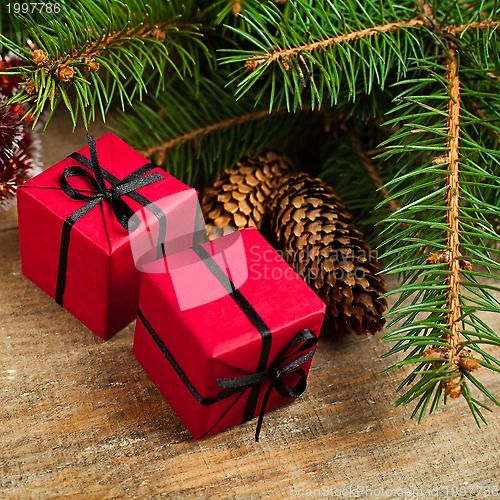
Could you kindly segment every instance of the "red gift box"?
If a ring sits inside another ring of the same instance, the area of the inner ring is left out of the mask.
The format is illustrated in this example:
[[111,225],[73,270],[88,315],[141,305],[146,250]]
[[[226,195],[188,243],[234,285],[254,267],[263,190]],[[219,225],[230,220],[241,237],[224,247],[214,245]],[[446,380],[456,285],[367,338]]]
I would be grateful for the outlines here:
[[[180,210],[183,202],[196,202],[198,193],[152,164],[114,134],[107,133],[95,141],[89,136],[89,147],[85,147],[23,184],[18,191],[19,232],[23,274],[59,303],[102,339],[107,339],[134,319],[139,292],[140,277],[131,248],[131,242],[154,238],[158,249],[164,250],[160,243],[165,240],[167,217]],[[142,224],[130,233],[137,218],[132,213],[145,211],[151,214],[149,224]],[[171,195],[176,195],[176,203],[168,205]]]
[[[257,440],[264,412],[277,408],[299,396],[305,388],[307,375],[325,312],[325,305],[319,298],[255,229],[245,229],[164,259],[169,272],[159,274],[157,265],[143,275],[141,287],[133,353],[195,439],[204,438],[259,415]],[[187,300],[189,289],[193,300]]]

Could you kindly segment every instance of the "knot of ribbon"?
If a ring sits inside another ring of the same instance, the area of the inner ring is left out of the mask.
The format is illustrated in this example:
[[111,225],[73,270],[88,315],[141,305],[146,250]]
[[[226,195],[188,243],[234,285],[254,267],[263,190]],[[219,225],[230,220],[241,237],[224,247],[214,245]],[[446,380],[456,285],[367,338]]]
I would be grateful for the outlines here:
[[[258,442],[269,397],[274,389],[281,397],[297,399],[305,391],[307,384],[307,376],[301,366],[313,357],[318,339],[310,329],[304,329],[296,335],[277,359],[269,368],[246,376],[222,379],[217,379],[218,388],[234,391],[239,390],[243,391],[252,387],[257,386],[266,381],[271,381],[264,395],[259,413],[255,436],[255,440]],[[298,380],[290,387],[283,377],[289,374],[294,374],[298,376]]]
[[[88,171],[81,166],[71,166],[64,169],[60,179],[60,186],[64,193],[72,199],[87,202],[80,210],[85,214],[104,201],[109,202],[113,208],[114,216],[121,226],[130,231],[136,228],[138,222],[133,216],[135,211],[121,198],[125,195],[129,195],[138,189],[164,179],[159,173],[147,173],[155,166],[151,163],[144,165],[121,180],[109,175],[99,164],[95,139],[87,133],[90,161],[82,155],[73,152],[70,156],[86,167]],[[70,185],[69,180],[73,177],[81,177],[87,180],[93,192],[88,189],[84,190],[78,189]],[[105,182],[105,177],[110,185],[109,188]]]

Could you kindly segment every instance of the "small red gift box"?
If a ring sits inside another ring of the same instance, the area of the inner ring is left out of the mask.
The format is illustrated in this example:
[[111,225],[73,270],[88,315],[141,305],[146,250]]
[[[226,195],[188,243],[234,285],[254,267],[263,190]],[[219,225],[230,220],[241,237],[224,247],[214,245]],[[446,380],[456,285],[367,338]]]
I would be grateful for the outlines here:
[[[107,339],[134,319],[139,292],[140,272],[137,265],[138,256],[132,253],[131,242],[154,238],[159,252],[164,250],[167,217],[186,201],[197,202],[197,192],[153,165],[114,134],[108,132],[95,142],[89,135],[89,146],[73,154],[22,185],[18,191],[19,232],[23,274],[59,303],[102,339]],[[151,213],[150,224],[138,224],[138,216],[133,213]],[[169,205],[173,194],[177,202]]]
[[325,305],[319,298],[255,229],[245,229],[164,259],[168,272],[162,273],[157,261],[142,279],[133,353],[195,439],[204,438],[259,415],[257,440],[265,411],[274,409],[298,397],[305,390],[307,374],[325,313]]

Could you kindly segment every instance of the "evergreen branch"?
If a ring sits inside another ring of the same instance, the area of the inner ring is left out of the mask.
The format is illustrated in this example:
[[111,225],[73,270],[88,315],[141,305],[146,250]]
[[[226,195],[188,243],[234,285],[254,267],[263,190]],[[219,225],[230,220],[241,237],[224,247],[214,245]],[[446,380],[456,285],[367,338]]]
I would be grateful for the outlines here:
[[353,103],[360,94],[371,94],[375,85],[384,89],[392,70],[404,75],[412,59],[421,57],[426,49],[423,38],[417,35],[420,31],[427,32],[426,20],[413,18],[415,7],[403,6],[396,11],[380,3],[370,2],[366,6],[356,0],[356,9],[347,1],[334,2],[326,1],[312,3],[308,0],[295,0],[287,3],[283,12],[271,2],[262,3],[258,8],[249,8],[238,17],[246,21],[246,29],[229,27],[239,38],[245,50],[225,50],[231,54],[220,59],[221,64],[232,64],[235,68],[230,84],[237,84],[236,95],[240,99],[255,85],[260,83],[263,88],[257,95],[257,102],[268,96],[270,109],[284,105],[290,110],[300,108],[306,98],[313,107],[321,107],[327,98],[332,105],[345,96]]
[[[449,57],[446,62],[447,72],[446,78],[449,83],[450,95],[447,106],[448,111],[447,126],[447,146],[448,150],[447,154],[448,172],[446,183],[447,188],[446,201],[449,208],[446,217],[446,222],[449,228],[446,238],[446,244],[449,249],[447,263],[450,273],[447,279],[448,288],[447,293],[446,307],[449,311],[447,315],[447,323],[450,332],[447,337],[450,346],[448,357],[450,363],[454,363],[461,340],[460,336],[461,302],[460,278],[461,266],[459,215],[460,211],[459,202],[460,196],[459,173],[460,114],[461,107],[460,98],[460,82],[457,67],[457,57],[456,50],[452,48],[449,52]],[[453,385],[447,384],[445,393],[456,397],[461,393]]]
[[[73,67],[77,65],[82,65],[85,71],[98,71],[100,66],[95,57],[100,56],[107,51],[113,48],[127,44],[134,40],[141,40],[153,38],[163,41],[167,35],[164,29],[172,26],[171,23],[158,23],[152,26],[145,23],[141,28],[131,27],[124,31],[121,30],[110,33],[87,44],[84,51],[81,51],[76,48],[71,55],[67,54],[61,55],[56,59],[52,59],[44,50],[38,49],[32,51],[30,58],[34,65],[39,69],[54,76],[58,80],[62,82],[70,82],[78,76]],[[36,87],[32,78],[28,77],[26,84],[26,91],[30,94],[37,94],[38,90]]]
[[[487,146],[492,142],[491,131],[496,131],[495,126],[475,113],[473,101],[480,98],[481,107],[488,111],[495,109],[497,94],[479,92],[488,80],[474,80],[485,71],[477,69],[462,72],[467,82],[461,81],[458,65],[458,50],[450,40],[444,64],[427,60],[428,75],[399,83],[408,87],[399,96],[393,112],[396,116],[387,123],[395,127],[391,139],[382,144],[387,150],[381,155],[400,165],[400,171],[385,185],[392,199],[402,199],[401,208],[386,218],[384,256],[390,259],[385,272],[400,274],[403,279],[401,285],[391,293],[400,294],[388,316],[392,319],[383,340],[395,343],[387,355],[410,351],[403,361],[392,366],[417,365],[400,387],[410,386],[398,400],[399,405],[418,400],[414,413],[421,420],[426,411],[432,412],[436,410],[441,397],[465,397],[477,423],[486,421],[480,410],[485,407],[471,396],[469,382],[497,404],[488,391],[470,373],[482,366],[497,371],[496,359],[481,348],[488,345],[500,346],[500,337],[476,315],[481,311],[500,312],[499,300],[489,292],[499,288],[476,280],[485,274],[476,269],[498,268],[498,264],[488,255],[493,251],[489,242],[500,239],[489,219],[499,214],[498,202],[499,183],[494,168],[499,165],[498,150]],[[429,406],[433,393],[436,403]],[[467,258],[462,255],[461,250],[467,251]]]
[[249,58],[245,64],[245,67],[252,70],[256,70],[260,65],[267,64],[267,65],[280,60],[288,66],[287,60],[292,56],[300,55],[305,52],[311,52],[344,43],[349,43],[362,38],[369,38],[383,33],[387,33],[405,28],[412,28],[424,25],[424,21],[417,19],[410,19],[412,20],[389,23],[384,25],[380,25],[328,38],[318,41],[286,49],[279,49],[264,54],[254,55]]
[[[24,32],[33,42],[36,50],[31,50],[0,34],[0,43],[19,57],[24,63],[1,73],[7,76],[26,79],[25,89],[11,98],[9,103],[30,104],[29,113],[36,123],[49,102],[52,112],[62,101],[70,113],[75,126],[80,115],[86,126],[95,116],[94,102],[98,104],[104,118],[113,98],[117,93],[123,106],[148,91],[148,85],[155,80],[158,90],[163,86],[168,68],[181,77],[197,71],[196,55],[207,51],[200,40],[199,25],[191,20],[196,12],[196,8],[190,10],[179,3],[154,0],[146,5],[138,0],[127,0],[117,3],[107,0],[96,1],[88,0],[83,4],[69,0],[61,3],[61,12],[56,16],[45,15],[45,23],[37,24],[28,16],[20,16],[19,21],[24,25]],[[69,93],[70,85],[75,90],[74,94]]]
[[[131,27],[125,30],[116,31],[105,35],[102,39],[100,38],[88,43],[82,53],[79,49],[75,49],[72,55],[60,56],[59,61],[63,60],[65,64],[80,63],[87,64],[87,58],[93,56],[97,56],[114,47],[126,44],[132,39],[154,38],[160,41],[164,41],[167,35],[167,30],[175,26],[175,23],[167,23],[159,22],[152,25],[146,23],[137,29],[137,27]],[[42,65],[33,60],[38,66]]]
[[221,74],[211,74],[197,82],[174,80],[168,83],[169,91],[135,105],[133,109],[122,113],[119,122],[121,127],[115,131],[135,148],[182,180],[192,185],[203,180],[207,182],[247,154],[258,154],[266,148],[279,144],[283,147],[297,140],[303,133],[297,122],[311,126],[319,120],[315,113],[304,112],[292,115],[281,110],[271,113],[266,109],[255,109],[252,102],[243,103],[237,102],[231,92],[224,88],[225,79]]
[[[176,137],[141,151],[141,154],[149,158],[158,155],[160,163],[163,163],[162,158],[164,159],[167,151],[178,146],[195,140],[203,136],[222,131],[234,126],[239,126],[248,122],[260,120],[269,116],[270,112],[266,110],[255,111],[238,116],[235,116],[222,121],[189,131]],[[273,115],[282,114],[286,112],[286,108],[280,108],[273,111]]]

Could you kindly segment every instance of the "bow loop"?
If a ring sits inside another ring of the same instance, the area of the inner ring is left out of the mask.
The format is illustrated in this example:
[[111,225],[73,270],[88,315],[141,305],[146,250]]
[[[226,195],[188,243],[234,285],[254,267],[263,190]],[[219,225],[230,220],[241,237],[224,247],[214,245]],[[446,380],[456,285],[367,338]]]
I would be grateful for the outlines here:
[[[238,389],[243,391],[252,387],[258,386],[263,382],[269,379],[270,383],[264,396],[259,414],[255,438],[258,441],[269,398],[274,389],[281,397],[297,399],[305,390],[307,385],[307,379],[305,371],[301,367],[312,358],[316,350],[317,338],[310,329],[304,329],[295,336],[284,351],[280,355],[272,366],[265,370],[244,376],[217,380],[218,388],[231,390]],[[293,374],[298,376],[298,380],[290,387],[289,380],[284,377],[289,374]]]
[[[60,186],[64,193],[71,198],[78,201],[87,201],[90,209],[105,201],[111,204],[115,218],[121,226],[130,231],[134,230],[139,223],[134,217],[134,211],[121,197],[132,194],[138,189],[164,179],[159,173],[149,173],[154,164],[147,164],[141,167],[121,180],[107,178],[110,186],[106,186],[105,171],[99,163],[95,139],[87,133],[90,160],[79,153],[74,153],[70,156],[89,170],[87,170],[81,166],[71,166],[64,169],[60,179]],[[87,181],[89,185],[88,189],[84,190],[73,187],[69,182],[70,177],[80,177]]]

